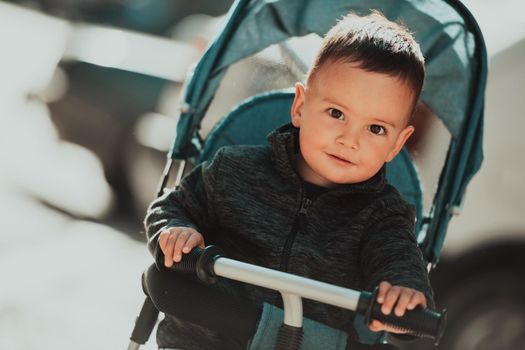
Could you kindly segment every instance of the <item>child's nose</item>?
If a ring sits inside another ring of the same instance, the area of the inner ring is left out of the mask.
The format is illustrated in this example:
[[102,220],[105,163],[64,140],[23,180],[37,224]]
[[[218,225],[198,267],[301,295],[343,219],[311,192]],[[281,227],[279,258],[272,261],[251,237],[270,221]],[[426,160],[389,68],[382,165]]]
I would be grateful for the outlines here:
[[341,131],[340,135],[336,138],[336,142],[341,145],[347,148],[352,148],[350,149],[358,150],[360,145],[359,138],[359,134],[358,130],[355,129],[357,128],[345,128],[345,129]]

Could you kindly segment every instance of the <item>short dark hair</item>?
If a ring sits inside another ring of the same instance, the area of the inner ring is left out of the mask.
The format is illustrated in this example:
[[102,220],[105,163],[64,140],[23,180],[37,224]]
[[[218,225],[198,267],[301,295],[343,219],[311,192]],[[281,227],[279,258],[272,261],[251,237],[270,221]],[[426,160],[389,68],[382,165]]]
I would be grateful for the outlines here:
[[350,13],[337,22],[335,26],[330,29],[323,39],[321,47],[316,56],[314,63],[307,76],[308,82],[324,64],[333,62],[356,63],[359,68],[372,72],[382,73],[402,79],[414,91],[414,107],[421,93],[425,75],[424,57],[419,46],[411,34],[403,24],[390,21],[378,11],[374,10],[367,16],[359,16],[354,13]]

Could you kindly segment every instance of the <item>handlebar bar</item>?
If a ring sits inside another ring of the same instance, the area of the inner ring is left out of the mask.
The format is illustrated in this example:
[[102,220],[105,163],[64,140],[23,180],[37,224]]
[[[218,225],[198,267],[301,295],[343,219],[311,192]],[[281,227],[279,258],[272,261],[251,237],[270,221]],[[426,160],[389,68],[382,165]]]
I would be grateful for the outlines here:
[[[382,314],[381,305],[377,303],[377,287],[372,293],[355,291],[283,272],[244,263],[223,257],[222,252],[217,246],[210,245],[203,249],[195,247],[190,253],[183,255],[181,262],[173,264],[170,270],[186,273],[194,273],[201,280],[207,283],[214,283],[219,275],[220,276],[273,289],[329,304],[352,310],[363,315],[367,325],[374,319],[415,336],[434,339],[437,345],[444,331],[446,323],[446,311],[436,312],[429,309],[417,308],[413,310],[407,310],[403,316],[399,317],[392,313],[388,315]],[[257,278],[258,273],[264,277]]]

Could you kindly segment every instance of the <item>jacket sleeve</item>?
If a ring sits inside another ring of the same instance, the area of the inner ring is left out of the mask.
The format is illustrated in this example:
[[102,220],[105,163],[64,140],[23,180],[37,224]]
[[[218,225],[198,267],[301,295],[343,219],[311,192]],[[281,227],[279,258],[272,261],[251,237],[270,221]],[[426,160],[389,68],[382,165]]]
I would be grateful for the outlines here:
[[435,308],[432,291],[422,253],[413,234],[414,230],[415,217],[413,207],[396,196],[381,201],[371,215],[366,233],[362,238],[361,242],[360,267],[363,273],[366,289],[371,290],[381,282],[386,281],[392,284],[411,288],[422,292],[426,296],[428,308]]
[[[220,150],[216,155],[211,163],[206,162],[198,166],[185,176],[178,187],[165,193],[150,204],[144,222],[146,233],[148,240],[148,248],[154,257],[157,263],[162,260],[160,248],[158,245],[158,238],[161,232],[167,228],[172,227],[190,227],[200,232],[204,237],[207,227],[213,227],[213,222],[215,221],[213,209],[213,200],[214,194],[217,189],[216,183],[223,152]],[[205,236],[205,242],[208,237]]]

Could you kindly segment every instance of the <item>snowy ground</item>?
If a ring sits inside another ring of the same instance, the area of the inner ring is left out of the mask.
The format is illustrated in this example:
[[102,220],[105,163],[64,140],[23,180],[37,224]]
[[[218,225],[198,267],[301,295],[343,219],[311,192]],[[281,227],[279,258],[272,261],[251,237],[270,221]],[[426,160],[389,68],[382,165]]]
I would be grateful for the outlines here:
[[[91,221],[72,218],[104,218],[110,213],[114,202],[111,190],[105,180],[100,162],[93,154],[77,145],[61,141],[49,117],[49,111],[40,92],[49,84],[62,53],[62,46],[67,33],[65,23],[39,15],[32,15],[0,1],[2,55],[0,60],[0,237],[0,350],[125,349],[143,298],[139,281],[141,273],[151,261],[143,241],[130,239],[131,235]],[[155,349],[153,342],[148,349]]]
[[[114,210],[114,199],[112,191],[105,179],[101,162],[93,153],[77,145],[61,140],[51,120],[47,103],[59,98],[66,88],[56,67],[62,56],[70,34],[70,26],[65,21],[47,16],[0,1],[0,41],[2,48],[0,61],[0,177],[0,350],[126,349],[136,316],[144,300],[140,284],[141,273],[153,262],[144,244],[138,237],[138,228],[122,231],[95,222],[107,222]],[[156,349],[154,339],[144,349]]]
[[[20,350],[39,349],[123,349],[127,347],[128,339],[143,298],[139,282],[140,274],[151,261],[143,243],[130,239],[127,235],[103,225],[74,219],[50,209],[30,198],[3,187],[0,191],[0,219],[2,223],[0,234],[0,275],[2,279],[0,295],[0,349]],[[144,349],[155,349],[151,341]]]

